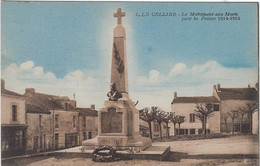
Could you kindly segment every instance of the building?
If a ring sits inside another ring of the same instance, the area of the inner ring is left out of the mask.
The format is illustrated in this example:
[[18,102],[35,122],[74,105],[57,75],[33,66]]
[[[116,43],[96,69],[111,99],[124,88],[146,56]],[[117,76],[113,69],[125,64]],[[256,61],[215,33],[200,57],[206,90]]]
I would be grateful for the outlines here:
[[[244,108],[247,103],[251,103],[253,102],[258,103],[258,89],[256,84],[256,87],[252,87],[248,86],[247,88],[221,88],[220,84],[216,85],[214,85],[213,90],[213,96],[215,96],[220,102],[221,118],[220,116],[221,122],[221,132],[232,132],[232,122],[231,118],[227,118],[227,124],[225,123],[224,118],[225,114],[226,114],[233,110],[239,110],[239,107]],[[242,133],[249,133],[250,131],[250,121],[252,121],[250,114],[246,114],[243,116],[242,129]],[[235,132],[240,132],[240,117],[239,117],[234,120],[234,128]],[[227,130],[226,128],[227,125]]]
[[259,134],[259,110],[257,110],[257,111],[253,113],[252,124],[252,134]]
[[[185,120],[184,123],[181,123],[181,127],[180,134],[198,134],[202,133],[202,124],[200,120],[195,116],[195,108],[196,104],[201,103],[205,103],[212,104],[214,111],[212,115],[208,117],[206,127],[208,133],[232,132],[233,126],[229,113],[233,110],[237,111],[241,108],[245,107],[247,103],[258,103],[258,90],[257,86],[253,87],[248,86],[248,88],[221,88],[219,84],[213,86],[213,96],[181,97],[177,97],[177,92],[175,92],[173,101],[172,102],[172,111],[177,115],[185,116]],[[241,124],[241,115],[238,114],[234,121],[234,131],[237,132],[250,133],[250,122],[254,121],[252,128],[256,131],[256,125],[253,125],[258,123],[258,117],[257,119],[254,113],[252,119],[248,113],[243,116],[243,121]],[[225,115],[228,118],[225,122]],[[242,130],[240,130],[240,126],[242,126]],[[176,132],[179,131],[175,129]],[[178,125],[175,126],[178,128]]]
[[28,146],[27,150],[28,152],[32,151],[36,152],[52,150],[72,147],[76,146],[81,145],[82,141],[86,139],[91,139],[97,135],[97,112],[94,105],[92,105],[92,108],[80,108],[76,107],[76,100],[71,100],[66,96],[58,96],[47,94],[35,92],[35,89],[31,88],[27,88],[24,96],[26,97],[27,117],[28,130],[27,134],[28,140]]
[[27,126],[26,121],[25,100],[25,99],[22,95],[12,91],[5,89],[5,82],[2,78],[1,83],[1,139],[2,157],[6,157],[16,155],[20,155],[25,153],[26,145],[26,132]]
[[[179,97],[177,96],[177,92],[174,93],[174,98],[171,104],[172,106],[172,110],[175,114],[176,115],[185,116],[184,123],[181,123],[180,128],[180,135],[195,134],[201,134],[202,132],[202,123],[199,118],[195,116],[195,107],[197,104],[204,103],[208,103],[213,105],[214,111],[210,117],[208,117],[206,126],[208,134],[209,133],[219,133],[220,131],[220,113],[219,106],[220,102],[219,101],[216,97],[212,96],[206,96],[186,97]],[[178,133],[178,124],[176,124],[176,128],[175,131],[177,135]]]
[[84,140],[91,139],[97,136],[98,132],[98,112],[99,111],[95,110],[95,105],[91,105],[91,108],[81,108],[77,107],[76,109],[79,113],[79,142],[80,146],[81,144]]
[[67,96],[56,96],[42,93],[38,93],[32,88],[27,88],[25,93],[27,110],[28,120],[28,130],[27,134],[28,140],[28,150],[41,151],[49,150],[54,149],[58,149],[71,147],[79,145],[79,137],[78,133],[79,129],[78,121],[79,113],[76,109],[76,103],[74,100],[70,100]]
[[[140,118],[139,121],[139,131],[140,129],[139,133],[144,137],[149,137],[149,127],[148,123]],[[151,129],[153,138],[155,137],[159,137],[160,135],[160,131],[159,124],[155,121],[157,120],[155,120],[151,122]],[[166,127],[166,125],[163,121],[161,124],[162,134],[162,135],[164,138],[167,134]],[[171,131],[171,125],[169,122],[169,131],[171,134],[170,129]]]
[[41,108],[31,104],[27,103],[26,105],[27,115],[27,123],[28,127],[27,132],[27,153],[34,152],[48,151],[53,149],[52,147],[53,131],[51,126],[52,120],[51,114],[49,110],[45,108]]

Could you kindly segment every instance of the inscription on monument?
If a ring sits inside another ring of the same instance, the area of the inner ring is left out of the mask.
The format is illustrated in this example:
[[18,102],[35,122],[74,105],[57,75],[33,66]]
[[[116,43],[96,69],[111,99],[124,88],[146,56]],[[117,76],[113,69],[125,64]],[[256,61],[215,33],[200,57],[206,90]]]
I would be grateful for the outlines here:
[[117,113],[115,108],[112,107],[108,109],[108,112],[102,112],[101,115],[101,129],[102,133],[122,133],[122,112]]
[[113,139],[109,138],[111,139],[102,139],[101,142],[102,145],[117,146],[122,146],[123,144],[123,140],[121,139]]

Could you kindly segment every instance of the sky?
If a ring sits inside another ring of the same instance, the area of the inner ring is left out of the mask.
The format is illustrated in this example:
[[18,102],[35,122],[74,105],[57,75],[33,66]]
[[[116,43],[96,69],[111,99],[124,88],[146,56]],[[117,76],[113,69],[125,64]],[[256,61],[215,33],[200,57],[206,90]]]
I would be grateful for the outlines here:
[[[73,98],[74,92],[78,107],[90,107],[91,104],[95,104],[97,109],[102,108],[106,95],[109,90],[113,34],[113,29],[118,22],[112,15],[119,8],[126,12],[126,16],[122,18],[122,23],[126,30],[126,45],[129,80],[129,95],[134,102],[139,101],[137,108],[156,106],[160,107],[166,111],[171,111],[171,104],[175,90],[181,96],[211,96],[213,85],[220,83],[222,87],[241,87],[254,86],[258,79],[258,25],[257,18],[258,12],[256,3],[179,3],[103,2],[10,2],[2,1],[1,40],[1,77],[6,81],[6,88],[23,94],[26,88],[35,88],[36,92],[45,93]],[[201,13],[214,13],[213,18],[216,13],[237,13],[238,20],[200,20],[189,20],[183,21],[182,18],[190,17],[190,12]],[[176,13],[178,16],[152,16],[156,13]],[[138,16],[143,13],[149,13],[149,16]]]

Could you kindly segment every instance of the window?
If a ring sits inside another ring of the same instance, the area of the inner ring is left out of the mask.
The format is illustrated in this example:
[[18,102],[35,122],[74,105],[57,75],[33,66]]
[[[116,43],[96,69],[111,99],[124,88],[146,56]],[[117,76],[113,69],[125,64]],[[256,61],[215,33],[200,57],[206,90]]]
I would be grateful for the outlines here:
[[86,132],[83,132],[83,136],[84,140],[87,140],[87,136]]
[[42,149],[42,134],[40,137],[40,149]]
[[159,124],[155,123],[154,124],[154,130],[155,132],[159,132]]
[[71,147],[73,147],[78,145],[77,138],[78,137],[77,133],[68,133],[70,134],[65,134],[65,146],[66,148]]
[[12,121],[17,121],[17,105],[12,105]]
[[44,135],[43,145],[43,149],[47,148],[46,147],[46,135]]
[[195,134],[195,129],[190,129],[190,134],[192,134],[190,135]]
[[58,121],[58,114],[55,114],[55,128],[59,128]]
[[92,139],[92,132],[88,132],[88,138],[91,139]]
[[77,127],[76,126],[76,116],[73,116],[73,128]]
[[[198,132],[200,134],[204,133],[203,132],[202,129],[199,129]],[[206,133],[210,134],[208,133],[210,133],[210,129],[206,129]]]
[[41,125],[42,119],[42,115],[39,115],[39,127],[43,126]]
[[215,111],[219,111],[219,105],[218,104],[214,104],[213,107],[214,112]]
[[86,117],[83,117],[83,127],[86,127]]
[[210,129],[206,129],[206,133],[209,134],[210,134]]
[[190,114],[190,122],[195,122],[195,114]]
[[180,129],[180,135],[187,135],[188,133],[188,129]]

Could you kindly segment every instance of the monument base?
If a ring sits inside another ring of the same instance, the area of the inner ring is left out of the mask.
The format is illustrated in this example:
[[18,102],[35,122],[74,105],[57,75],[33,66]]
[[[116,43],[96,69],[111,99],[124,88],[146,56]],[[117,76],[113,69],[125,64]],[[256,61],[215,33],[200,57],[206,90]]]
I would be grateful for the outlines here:
[[150,138],[142,137],[139,133],[139,111],[135,107],[134,103],[129,97],[127,93],[122,93],[122,97],[116,101],[112,101],[106,100],[104,103],[104,107],[99,110],[98,117],[99,118],[98,125],[98,135],[94,139],[86,140],[82,142],[82,148],[85,150],[92,150],[98,148],[102,146],[110,146],[117,150],[125,150],[142,151],[151,146],[152,142]]
[[152,145],[152,141],[148,138],[140,136],[142,135],[139,135],[135,136],[98,136],[93,139],[83,141],[82,144],[82,148],[85,150],[92,150],[98,148],[102,146],[110,146],[117,150],[131,150],[131,149],[135,151],[142,151],[146,149]]

